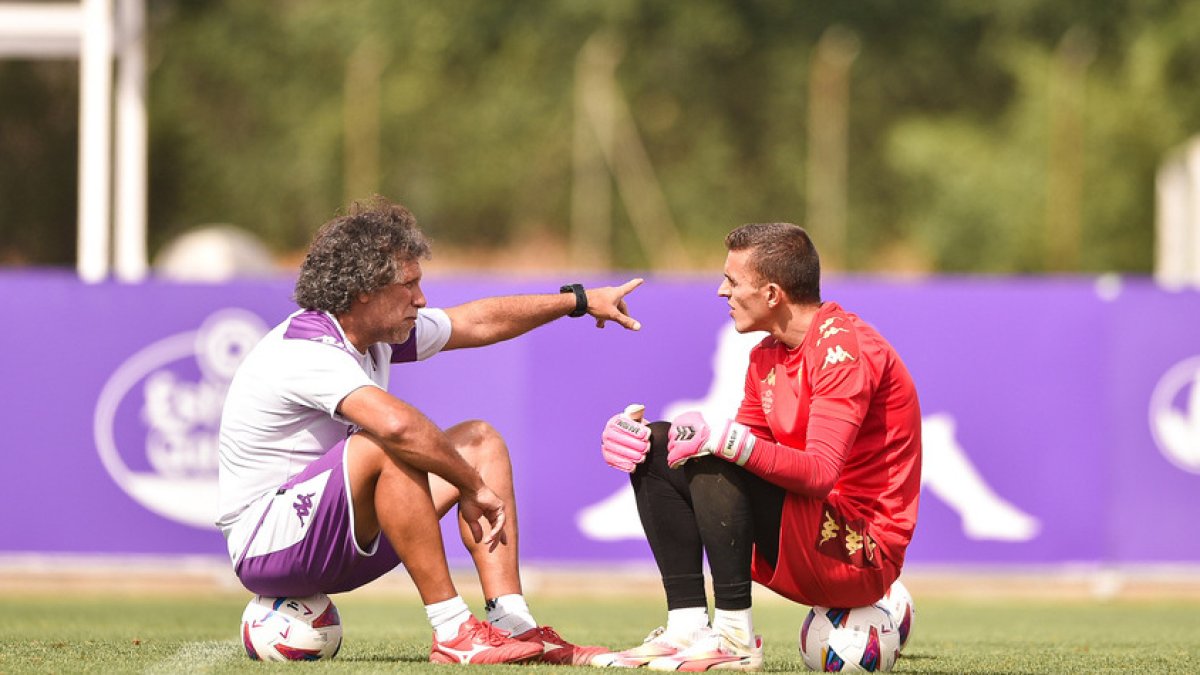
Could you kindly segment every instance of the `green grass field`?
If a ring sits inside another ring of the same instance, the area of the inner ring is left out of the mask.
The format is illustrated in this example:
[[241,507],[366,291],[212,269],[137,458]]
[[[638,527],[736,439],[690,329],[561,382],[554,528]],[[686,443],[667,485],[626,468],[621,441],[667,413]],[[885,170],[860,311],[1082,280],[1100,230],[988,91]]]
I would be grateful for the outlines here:
[[[345,628],[345,641],[337,660],[317,663],[269,664],[248,661],[238,640],[238,621],[247,596],[222,592],[199,594],[167,593],[158,597],[88,592],[75,597],[44,594],[11,594],[0,606],[0,673],[166,673],[301,672],[372,673],[449,672],[459,667],[427,664],[430,633],[418,600],[406,597],[373,597],[365,590],[336,598]],[[1046,602],[918,598],[913,637],[894,672],[917,673],[1200,673],[1200,605],[1195,601],[1064,601]],[[537,616],[571,639],[620,648],[634,645],[665,617],[659,596],[643,599],[618,595],[600,601],[590,596],[574,599],[557,592],[550,598],[529,597]],[[804,671],[797,649],[797,631],[807,609],[774,601],[758,603],[755,620],[766,644],[765,672]],[[487,671],[590,672],[594,669],[529,665],[492,668]]]

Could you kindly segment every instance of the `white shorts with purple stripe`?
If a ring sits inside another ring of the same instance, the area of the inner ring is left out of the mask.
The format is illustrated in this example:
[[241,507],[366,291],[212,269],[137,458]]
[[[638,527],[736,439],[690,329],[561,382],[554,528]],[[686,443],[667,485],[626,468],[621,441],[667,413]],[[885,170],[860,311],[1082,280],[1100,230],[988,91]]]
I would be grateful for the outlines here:
[[337,444],[272,494],[264,496],[251,510],[259,515],[244,550],[235,565],[236,574],[247,589],[261,595],[276,597],[345,592],[362,586],[396,567],[401,562],[382,533],[365,552],[356,543],[353,530],[353,509],[344,468],[344,457],[347,440]]

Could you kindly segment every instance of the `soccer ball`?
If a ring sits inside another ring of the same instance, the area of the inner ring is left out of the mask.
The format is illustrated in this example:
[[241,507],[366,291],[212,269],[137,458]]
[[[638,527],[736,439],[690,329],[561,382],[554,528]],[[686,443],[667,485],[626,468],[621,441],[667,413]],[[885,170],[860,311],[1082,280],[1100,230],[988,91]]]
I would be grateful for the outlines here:
[[905,647],[911,634],[915,612],[915,608],[911,594],[898,578],[879,602],[889,609],[895,621],[900,641],[899,645],[901,650]]
[[327,595],[317,594],[305,597],[272,597],[256,596],[249,602],[242,616],[241,631],[244,646],[249,657],[254,660],[277,661],[289,661],[331,659],[337,654],[342,642],[343,630],[337,609]]
[[828,672],[848,671],[865,672],[877,672],[890,671],[899,655],[899,637],[891,613],[882,604],[852,608],[832,608],[813,606],[799,631],[800,651],[806,666],[812,670]]

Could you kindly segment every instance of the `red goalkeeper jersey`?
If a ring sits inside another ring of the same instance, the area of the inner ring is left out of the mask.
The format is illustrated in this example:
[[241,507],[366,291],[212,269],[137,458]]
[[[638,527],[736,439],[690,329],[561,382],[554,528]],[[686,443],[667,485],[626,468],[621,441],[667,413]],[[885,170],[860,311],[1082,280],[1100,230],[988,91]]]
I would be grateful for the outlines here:
[[736,419],[768,443],[758,443],[745,468],[790,492],[785,502],[777,570],[763,570],[756,564],[755,579],[790,597],[788,564],[828,557],[812,555],[817,551],[860,568],[894,567],[897,575],[916,524],[921,466],[921,419],[917,394],[911,376],[894,349],[874,328],[830,301],[820,307],[802,343],[793,350],[769,336],[751,351],[744,398]]

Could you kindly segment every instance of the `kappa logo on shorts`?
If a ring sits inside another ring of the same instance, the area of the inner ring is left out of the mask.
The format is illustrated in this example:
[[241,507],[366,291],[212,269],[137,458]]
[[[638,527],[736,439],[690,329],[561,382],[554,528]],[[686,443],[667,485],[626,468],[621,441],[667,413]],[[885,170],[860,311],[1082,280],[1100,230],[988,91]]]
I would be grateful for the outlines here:
[[863,519],[847,520],[844,515],[826,503],[823,507],[820,529],[815,546],[819,552],[857,567],[864,568],[878,568],[880,563],[876,556],[877,544],[868,532],[866,523]]
[[297,495],[297,500],[292,505],[299,519],[301,526],[304,525],[305,518],[309,516],[313,509],[313,498],[316,493],[309,493],[307,494],[301,494]]

